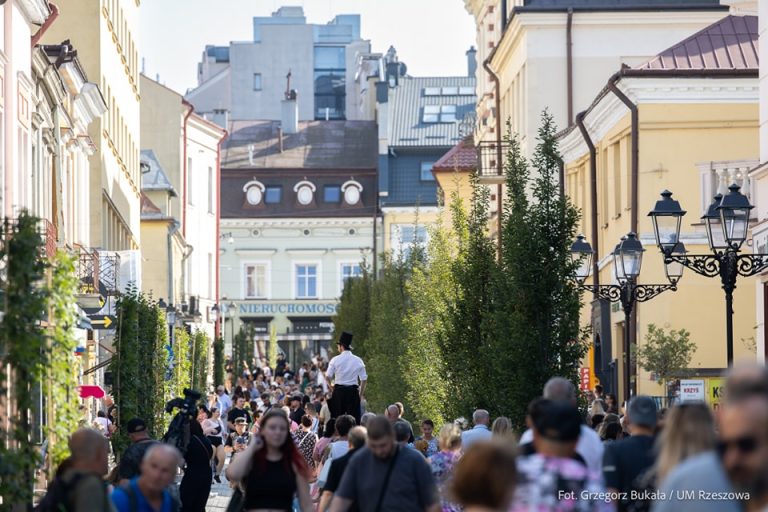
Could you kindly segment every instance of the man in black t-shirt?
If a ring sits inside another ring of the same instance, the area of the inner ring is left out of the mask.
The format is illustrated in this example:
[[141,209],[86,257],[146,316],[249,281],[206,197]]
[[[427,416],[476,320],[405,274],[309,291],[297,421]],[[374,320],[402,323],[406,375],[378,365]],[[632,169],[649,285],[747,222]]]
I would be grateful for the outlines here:
[[252,419],[249,413],[244,408],[245,399],[241,397],[236,398],[235,406],[228,412],[227,416],[228,426],[230,431],[235,430],[235,420],[238,418],[245,418],[247,423],[251,423]]
[[146,424],[141,418],[133,418],[127,422],[127,432],[132,444],[125,451],[120,459],[118,470],[118,480],[121,482],[130,480],[140,474],[140,467],[145,454],[150,447],[159,442],[150,438]]
[[[326,462],[331,464],[325,485],[323,487],[319,506],[319,510],[326,510],[334,494],[339,486],[344,473],[351,458],[357,451],[365,445],[367,438],[367,430],[363,427],[353,427],[348,434],[349,451],[343,456],[337,459]],[[359,510],[354,502],[349,510],[355,512]]]
[[639,395],[630,401],[625,421],[629,427],[631,437],[607,445],[604,455],[603,464],[603,471],[606,487],[610,493],[619,492],[628,499],[618,501],[618,511],[626,510],[632,501],[631,496],[631,490],[642,490],[642,476],[655,464],[654,433],[657,422],[657,407],[655,402],[651,397]]
[[236,454],[242,451],[249,445],[251,433],[247,431],[247,423],[245,418],[239,417],[234,421],[234,431],[229,434],[225,442],[225,452],[231,453],[230,465]]

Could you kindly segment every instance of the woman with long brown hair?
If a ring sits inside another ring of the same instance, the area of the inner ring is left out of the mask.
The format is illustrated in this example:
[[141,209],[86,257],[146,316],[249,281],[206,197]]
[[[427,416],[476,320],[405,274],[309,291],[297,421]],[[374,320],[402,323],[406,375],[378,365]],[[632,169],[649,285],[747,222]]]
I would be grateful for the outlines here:
[[253,436],[250,444],[230,465],[226,471],[226,475],[229,480],[239,481],[245,490],[243,510],[254,512],[269,510],[291,510],[294,496],[298,494],[300,510],[313,510],[309,492],[309,470],[303,456],[299,453],[289,432],[290,424],[287,416],[281,409],[274,409],[267,412],[261,419],[259,434]]

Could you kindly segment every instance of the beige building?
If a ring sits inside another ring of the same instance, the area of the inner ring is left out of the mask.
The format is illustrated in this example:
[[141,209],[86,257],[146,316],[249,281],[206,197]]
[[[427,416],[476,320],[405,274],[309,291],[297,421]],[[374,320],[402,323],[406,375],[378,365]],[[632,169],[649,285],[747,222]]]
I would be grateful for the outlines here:
[[[687,213],[683,218],[680,238],[690,255],[711,254],[701,216],[706,212],[716,193],[726,193],[730,183],[737,183],[748,196],[754,195],[748,172],[755,164],[758,148],[757,19],[753,16],[728,16],[664,51],[639,67],[622,69],[603,90],[561,136],[560,147],[566,167],[566,191],[583,213],[580,228],[595,251],[595,268],[600,284],[617,284],[611,253],[622,236],[633,230],[646,248],[639,283],[667,284],[662,257],[656,245],[649,213],[663,189],[669,189]],[[636,329],[629,333],[641,347],[650,323],[668,329],[687,329],[697,347],[690,366],[696,379],[716,387],[727,365],[725,301],[719,278],[705,278],[687,268],[675,291],[667,291],[649,301],[636,303]],[[587,364],[607,388],[623,397],[625,317],[619,304],[592,300],[591,293],[585,290],[583,322],[592,324],[596,357]],[[754,293],[748,278],[741,278],[734,293],[734,338],[735,360],[755,357],[750,342],[755,334],[753,317]],[[665,394],[651,373],[637,368],[637,393],[659,396]]]
[[43,36],[44,43],[57,44],[68,39],[80,51],[80,61],[90,80],[100,86],[109,110],[104,116],[91,124],[89,133],[96,150],[91,158],[90,195],[90,236],[92,246],[115,251],[136,250],[140,243],[140,163],[139,159],[140,141],[140,86],[138,64],[138,42],[139,2],[135,0],[68,0],[62,8],[58,18]]
[[227,132],[194,112],[194,107],[174,91],[141,74],[141,117],[142,163],[148,165],[142,178],[144,198],[142,205],[142,236],[147,235],[151,239],[142,245],[142,257],[144,265],[142,289],[180,309],[186,304],[187,314],[183,321],[195,328],[205,329],[212,338],[214,325],[210,312],[218,297],[219,217],[219,145]]

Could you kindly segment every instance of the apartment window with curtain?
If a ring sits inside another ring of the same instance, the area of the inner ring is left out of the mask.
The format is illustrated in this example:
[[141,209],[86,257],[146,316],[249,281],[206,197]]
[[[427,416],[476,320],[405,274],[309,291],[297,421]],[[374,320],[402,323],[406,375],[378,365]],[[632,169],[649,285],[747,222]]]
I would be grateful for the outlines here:
[[265,263],[249,263],[244,265],[244,284],[245,298],[267,298],[268,270],[268,265]]

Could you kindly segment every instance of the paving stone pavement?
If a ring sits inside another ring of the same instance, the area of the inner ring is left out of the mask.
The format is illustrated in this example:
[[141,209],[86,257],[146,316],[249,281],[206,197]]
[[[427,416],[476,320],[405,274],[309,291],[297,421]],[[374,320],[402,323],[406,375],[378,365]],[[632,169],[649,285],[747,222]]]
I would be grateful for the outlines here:
[[211,489],[211,493],[206,506],[206,511],[211,512],[221,512],[225,511],[230,499],[233,490],[230,488],[227,479],[222,475],[221,477],[222,483],[218,483],[214,482]]

